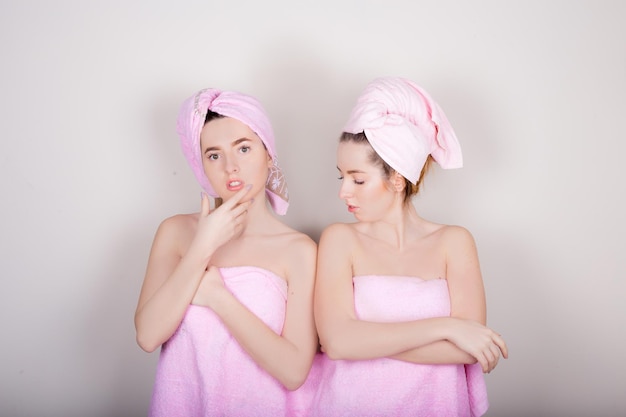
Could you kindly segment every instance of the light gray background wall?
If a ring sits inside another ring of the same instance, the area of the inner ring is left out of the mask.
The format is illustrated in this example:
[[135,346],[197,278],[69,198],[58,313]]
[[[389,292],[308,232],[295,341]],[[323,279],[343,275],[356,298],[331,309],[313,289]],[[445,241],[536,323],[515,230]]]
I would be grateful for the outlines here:
[[160,221],[170,215],[199,209],[199,189],[179,150],[174,124],[180,102],[199,88],[214,86],[254,94],[264,103],[275,125],[280,159],[291,187],[292,205],[285,221],[316,238],[329,222],[352,220],[336,195],[335,149],[337,136],[359,91],[376,75],[398,75],[411,78],[430,91],[447,113],[462,143],[466,167],[455,171],[433,170],[416,205],[431,220],[468,226],[478,243],[488,298],[489,323],[506,337],[511,357],[486,377],[491,401],[489,416],[626,416],[624,347],[626,343],[623,158],[626,150],[623,122],[626,111],[626,3],[619,1],[328,1],[109,1],[105,2],[4,0],[0,5],[0,224],[0,416],[139,416],[146,415],[158,354],[146,354],[135,345],[133,315],[153,235]]

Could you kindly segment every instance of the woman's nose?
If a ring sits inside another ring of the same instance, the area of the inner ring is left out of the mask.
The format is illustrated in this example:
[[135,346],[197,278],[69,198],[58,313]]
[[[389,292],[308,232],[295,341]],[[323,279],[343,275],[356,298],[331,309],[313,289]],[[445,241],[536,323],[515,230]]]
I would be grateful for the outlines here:
[[339,192],[339,197],[340,199],[344,199],[350,197],[352,193],[351,187],[347,184],[345,180],[342,180],[342,181]]
[[226,161],[225,168],[226,166],[226,171],[229,173],[234,173],[239,171],[239,168],[237,162],[232,158],[228,158]]

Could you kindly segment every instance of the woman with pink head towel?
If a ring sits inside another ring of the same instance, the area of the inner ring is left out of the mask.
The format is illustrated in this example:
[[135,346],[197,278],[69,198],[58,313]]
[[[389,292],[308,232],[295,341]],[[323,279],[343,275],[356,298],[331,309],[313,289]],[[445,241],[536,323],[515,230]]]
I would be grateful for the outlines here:
[[[284,215],[288,207],[288,193],[286,183],[278,164],[272,128],[265,111],[255,98],[236,92],[205,88],[183,102],[177,121],[177,129],[184,154],[203,190],[200,213],[176,215],[163,220],[155,236],[135,316],[138,344],[149,353],[161,347],[150,411],[150,416],[187,417],[222,416],[302,416],[309,410],[313,382],[307,378],[318,345],[313,316],[313,302],[316,244],[306,235],[287,226],[272,213]],[[224,201],[211,210],[209,196]]]
[[486,412],[488,405],[483,373],[493,370],[501,356],[508,357],[506,344],[499,334],[485,326],[486,316],[485,297],[476,248],[472,235],[463,227],[437,224],[420,217],[411,201],[432,161],[444,168],[461,168],[462,156],[457,138],[444,113],[428,93],[411,81],[396,77],[386,77],[373,80],[360,95],[341,136],[337,152],[337,162],[341,183],[339,195],[357,221],[349,224],[332,224],[324,230],[319,242],[315,300],[315,316],[322,349],[321,378],[312,415],[320,417],[375,416],[480,416]]

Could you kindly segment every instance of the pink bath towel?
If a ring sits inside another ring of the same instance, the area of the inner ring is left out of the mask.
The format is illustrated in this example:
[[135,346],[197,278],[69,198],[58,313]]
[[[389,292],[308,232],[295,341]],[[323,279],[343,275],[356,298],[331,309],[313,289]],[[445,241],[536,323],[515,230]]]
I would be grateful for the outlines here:
[[[480,365],[421,365],[385,358],[359,361],[331,360],[324,356],[321,366],[321,381],[314,403],[312,417],[350,417],[354,416],[371,417],[413,417],[417,416],[440,417],[471,417],[484,415],[488,407],[486,387]],[[355,311],[359,319],[376,322],[388,322],[405,321],[450,315],[450,305],[447,281],[442,279],[424,280],[413,277],[391,276],[359,276],[354,278]]]
[[368,84],[359,97],[343,130],[354,134],[364,132],[370,144],[385,162],[414,184],[418,181],[420,173],[429,154],[442,167],[447,169],[463,167],[462,154],[457,137],[444,112],[425,90],[410,80],[399,77],[382,77],[374,80]]
[[[175,333],[162,347],[154,387],[150,413],[150,417],[193,417],[226,416],[234,417],[305,416],[314,392],[310,381],[301,390],[289,392],[278,381],[257,365],[232,336],[216,314],[207,307],[190,305],[183,320]],[[265,269],[253,267],[220,268],[226,287],[248,308],[275,332],[280,335],[284,323],[286,308],[287,284],[285,280]]]

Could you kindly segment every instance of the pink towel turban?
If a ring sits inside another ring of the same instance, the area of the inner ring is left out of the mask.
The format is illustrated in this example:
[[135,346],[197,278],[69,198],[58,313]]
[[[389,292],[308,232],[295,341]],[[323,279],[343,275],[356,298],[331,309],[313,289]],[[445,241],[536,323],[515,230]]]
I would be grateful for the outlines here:
[[185,100],[181,107],[177,122],[177,131],[180,137],[182,150],[202,188],[212,197],[218,197],[204,172],[200,144],[200,136],[208,109],[214,112],[224,116],[236,119],[250,127],[261,139],[273,161],[273,166],[270,170],[266,184],[266,193],[272,207],[277,214],[284,215],[288,208],[288,192],[286,182],[277,162],[273,129],[267,115],[259,102],[255,98],[241,93],[230,91],[222,91],[210,88],[202,90]]
[[373,148],[386,163],[414,184],[418,181],[421,170],[429,154],[443,168],[462,168],[462,154],[456,135],[442,110],[428,93],[411,81],[396,77],[381,77],[369,83],[359,97],[343,131],[355,134],[364,132]]

